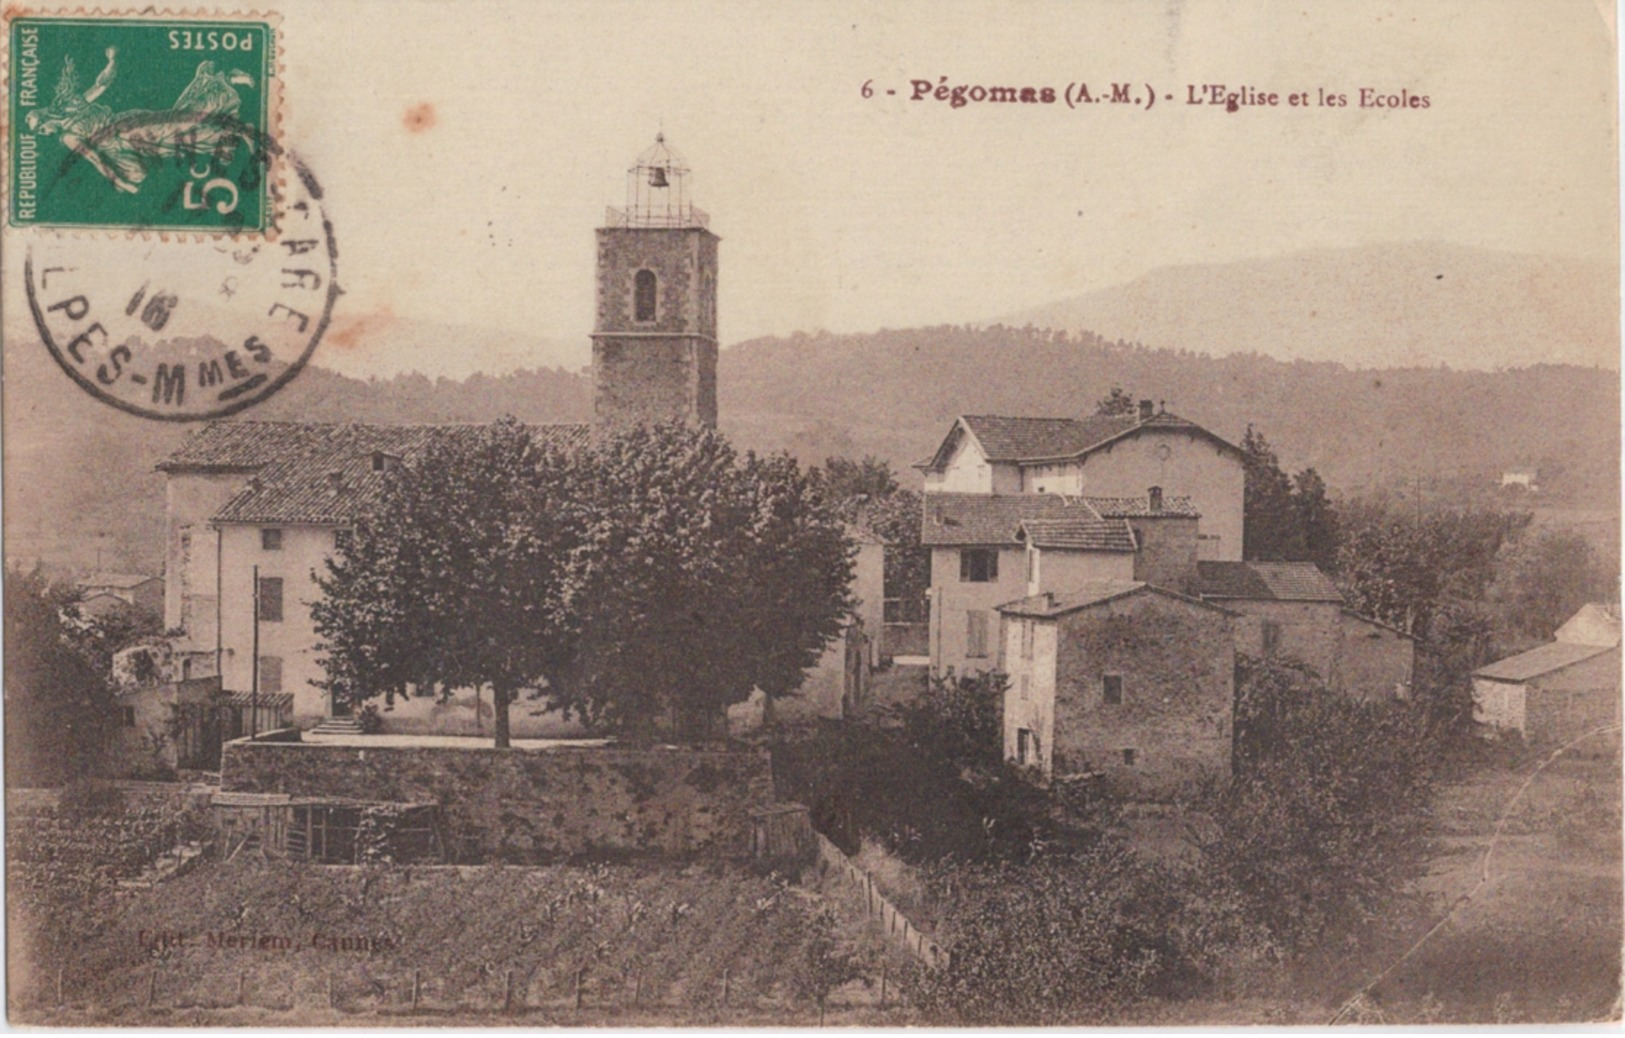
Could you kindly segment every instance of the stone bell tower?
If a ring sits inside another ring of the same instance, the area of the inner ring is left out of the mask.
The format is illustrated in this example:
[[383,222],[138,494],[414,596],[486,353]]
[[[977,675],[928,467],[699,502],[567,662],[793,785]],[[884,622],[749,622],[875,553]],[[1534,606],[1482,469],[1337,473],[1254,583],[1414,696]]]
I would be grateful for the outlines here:
[[640,424],[679,422],[714,427],[717,421],[717,315],[718,237],[707,229],[708,216],[690,203],[686,164],[657,134],[656,143],[640,155],[628,171],[626,208],[609,208],[605,226],[597,230],[597,306],[593,345],[594,433],[600,435]]

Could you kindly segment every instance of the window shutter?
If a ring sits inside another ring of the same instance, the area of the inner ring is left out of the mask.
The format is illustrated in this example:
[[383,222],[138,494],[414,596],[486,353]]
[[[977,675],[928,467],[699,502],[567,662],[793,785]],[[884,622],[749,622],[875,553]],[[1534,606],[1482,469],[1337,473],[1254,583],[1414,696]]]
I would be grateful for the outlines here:
[[263,622],[281,622],[283,618],[283,579],[278,577],[260,577],[258,591],[259,609],[259,620]]
[[967,655],[973,657],[985,657],[987,653],[987,615],[985,611],[973,610],[967,612]]

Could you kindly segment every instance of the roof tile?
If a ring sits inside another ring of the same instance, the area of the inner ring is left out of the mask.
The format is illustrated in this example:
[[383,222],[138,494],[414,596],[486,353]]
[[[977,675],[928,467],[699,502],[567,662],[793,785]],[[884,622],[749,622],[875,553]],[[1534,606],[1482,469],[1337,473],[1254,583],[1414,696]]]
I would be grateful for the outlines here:
[[[169,472],[230,470],[254,473],[255,478],[221,507],[213,520],[228,523],[342,524],[350,521],[382,491],[385,475],[372,470],[372,455],[376,452],[409,459],[437,439],[474,433],[481,425],[408,426],[239,422],[213,423],[189,439],[158,467]],[[547,443],[570,451],[587,444],[588,427],[580,424],[534,425],[529,429]]]
[[1020,525],[1029,543],[1039,548],[1133,552],[1137,547],[1133,532],[1125,520],[1088,517],[1073,517],[1050,519],[1026,519]]
[[1139,423],[1134,415],[1111,416],[1095,415],[1083,419],[1012,417],[992,415],[964,415],[963,420],[986,452],[989,461],[1016,461],[1029,458],[1062,456],[1076,453],[1130,429]]
[[1148,497],[1107,497],[1085,496],[1084,500],[1104,518],[1200,518],[1200,514],[1188,496],[1165,496],[1160,510],[1152,511]]
[[1614,651],[1614,647],[1552,642],[1474,670],[1474,676],[1509,682],[1520,682],[1571,666],[1606,652]]
[[924,494],[921,539],[922,545],[933,546],[1018,544],[1021,523],[1029,519],[1078,519],[1101,520],[1101,516],[1082,499],[1048,494],[996,495],[942,492]]

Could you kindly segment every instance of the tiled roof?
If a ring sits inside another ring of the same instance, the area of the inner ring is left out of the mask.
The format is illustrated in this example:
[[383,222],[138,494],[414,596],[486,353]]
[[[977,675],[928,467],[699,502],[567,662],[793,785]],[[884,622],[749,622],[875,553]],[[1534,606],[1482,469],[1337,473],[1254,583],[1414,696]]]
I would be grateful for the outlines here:
[[1133,552],[1137,547],[1133,533],[1125,520],[1088,517],[1073,517],[1054,519],[1031,519],[1022,521],[1021,528],[1029,543],[1039,548]]
[[1198,565],[1199,594],[1205,598],[1290,601],[1333,602],[1341,604],[1344,600],[1337,588],[1312,562],[1234,562],[1200,561]]
[[1016,461],[1038,457],[1050,457],[1074,454],[1132,428],[1140,422],[1134,415],[1093,415],[1082,419],[1013,417],[990,415],[964,415],[962,419],[985,450],[990,461]]
[[1167,412],[1161,412],[1144,421],[1136,415],[1093,415],[1083,418],[1040,418],[991,415],[961,415],[931,460],[917,466],[928,471],[940,470],[946,465],[961,427],[968,429],[980,444],[990,462],[1024,462],[1067,459],[1081,457],[1122,437],[1150,429],[1183,430],[1205,438],[1222,448],[1239,455],[1239,448],[1196,424]]
[[[215,423],[189,440],[163,465],[168,471],[233,469],[254,471],[254,478],[216,513],[213,520],[226,523],[338,524],[348,522],[382,490],[385,476],[371,468],[375,451],[407,460],[438,439],[475,434],[481,425],[416,426],[346,425],[308,425],[297,423]],[[588,431],[586,425],[540,425],[529,427],[541,440],[570,451],[587,443]],[[218,426],[254,426],[259,441],[253,445],[236,429],[210,435]],[[246,464],[249,456],[263,459],[255,469]]]
[[1506,682],[1522,682],[1579,663],[1606,652],[1614,651],[1614,647],[1552,642],[1474,670],[1474,676]]
[[1107,497],[1085,496],[1084,500],[1104,518],[1200,518],[1200,514],[1188,496],[1164,496],[1161,511],[1152,511],[1147,497]]
[[1040,594],[996,607],[1000,612],[1009,615],[1043,618],[1052,618],[1142,592],[1156,594],[1194,606],[1234,615],[1221,607],[1140,581],[1099,580],[1086,582],[1069,592]]
[[1100,520],[1101,516],[1081,499],[1049,494],[1022,494],[1000,495],[935,492],[924,494],[921,539],[923,546],[987,545],[1018,544],[1021,522],[1031,519],[1079,519]]
[[237,421],[212,422],[194,433],[156,467],[161,471],[210,470],[252,471],[278,459],[303,450],[329,436],[340,425],[316,423]]

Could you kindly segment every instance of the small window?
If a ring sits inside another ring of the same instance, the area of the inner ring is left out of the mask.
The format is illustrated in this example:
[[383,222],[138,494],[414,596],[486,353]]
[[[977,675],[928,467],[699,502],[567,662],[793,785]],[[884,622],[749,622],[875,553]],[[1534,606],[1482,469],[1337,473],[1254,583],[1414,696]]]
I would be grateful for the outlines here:
[[259,661],[259,672],[258,691],[262,694],[273,694],[282,692],[283,674],[283,661],[280,657],[272,656],[260,656]]
[[1019,698],[1023,701],[1028,701],[1030,694],[1030,675],[1024,673],[1019,676],[1018,685],[1018,690]]
[[975,582],[979,583],[992,582],[998,580],[998,553],[996,549],[962,549],[960,558],[961,564],[960,582]]
[[1125,748],[1121,751],[1124,766],[1134,766],[1136,762],[1136,750],[1131,748]]
[[279,528],[262,528],[261,537],[262,550],[269,551],[280,551],[283,546],[283,530]]
[[643,322],[655,321],[656,316],[657,288],[656,274],[648,270],[639,270],[634,277],[634,317],[636,321]]
[[1122,676],[1117,674],[1105,674],[1102,678],[1103,702],[1108,705],[1120,705],[1122,701]]
[[988,625],[988,615],[986,611],[970,609],[967,613],[967,646],[966,655],[970,657],[988,657],[987,631]]
[[132,728],[136,726],[136,713],[134,707],[122,707],[122,726]]
[[260,577],[258,587],[258,619],[262,622],[281,622],[283,618],[283,579],[278,577]]
[[1035,622],[1030,619],[1024,619],[1021,623],[1022,644],[1021,649],[1021,659],[1030,660],[1034,659]]
[[1278,622],[1266,620],[1262,622],[1262,649],[1264,656],[1274,655],[1279,651],[1281,636],[1281,627]]

